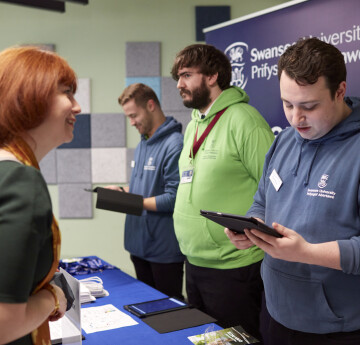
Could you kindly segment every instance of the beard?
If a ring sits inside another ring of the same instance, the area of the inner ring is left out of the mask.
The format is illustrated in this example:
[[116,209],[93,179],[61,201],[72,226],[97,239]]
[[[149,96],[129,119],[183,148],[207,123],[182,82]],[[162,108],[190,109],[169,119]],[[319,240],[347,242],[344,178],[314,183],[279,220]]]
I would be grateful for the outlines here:
[[192,99],[187,100],[183,100],[183,103],[187,108],[202,109],[206,108],[211,102],[210,95],[210,91],[207,87],[203,78],[201,85],[197,88],[196,87],[193,91],[185,90],[181,90],[181,94],[186,94],[192,96]]

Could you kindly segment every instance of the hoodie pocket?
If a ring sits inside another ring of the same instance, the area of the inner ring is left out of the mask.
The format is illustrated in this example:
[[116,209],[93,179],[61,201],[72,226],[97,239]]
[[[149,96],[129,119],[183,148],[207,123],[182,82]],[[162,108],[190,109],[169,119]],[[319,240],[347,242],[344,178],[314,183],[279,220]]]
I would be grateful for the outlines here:
[[[182,253],[187,256],[192,257],[199,257],[203,259],[218,260],[220,257],[220,246],[218,242],[217,236],[214,237],[207,225],[207,221],[204,217],[187,215],[180,212],[174,212],[174,217],[175,231]],[[223,229],[217,228],[218,236],[222,237]],[[226,236],[223,234],[225,240]]]
[[288,274],[272,268],[264,261],[262,267],[262,275],[265,287],[267,308],[274,319],[288,328],[304,332],[317,333],[323,333],[338,332],[342,330],[344,320],[333,312],[329,304],[321,281],[314,279],[311,280],[306,278]]
[[139,217],[137,216],[130,216],[128,215],[126,219],[125,230],[125,239],[124,237],[125,249],[134,255],[142,258],[146,257],[147,252],[151,245],[153,241],[152,235],[149,230],[147,218],[145,215]]

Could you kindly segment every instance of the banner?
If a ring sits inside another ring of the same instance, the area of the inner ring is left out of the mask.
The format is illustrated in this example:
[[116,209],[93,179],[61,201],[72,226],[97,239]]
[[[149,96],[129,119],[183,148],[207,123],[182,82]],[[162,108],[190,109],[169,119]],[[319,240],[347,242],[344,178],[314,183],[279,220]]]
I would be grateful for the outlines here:
[[250,97],[250,104],[257,108],[267,121],[276,134],[289,125],[284,114],[280,97],[279,83],[277,75],[277,62],[283,52],[300,38],[305,37],[316,37],[335,46],[343,53],[347,67],[347,96],[360,96],[360,0],[298,0],[247,16],[205,29],[206,42],[215,46],[226,54],[231,62],[232,68],[232,84],[243,88]]

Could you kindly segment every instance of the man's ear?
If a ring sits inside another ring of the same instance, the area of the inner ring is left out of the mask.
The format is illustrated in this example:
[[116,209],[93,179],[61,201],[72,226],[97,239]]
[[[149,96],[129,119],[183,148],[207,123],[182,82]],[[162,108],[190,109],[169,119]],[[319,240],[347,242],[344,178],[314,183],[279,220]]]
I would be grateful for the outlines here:
[[335,99],[340,101],[344,101],[343,100],[345,96],[346,90],[346,83],[347,82],[343,81],[339,84],[339,86],[335,94]]
[[213,75],[207,76],[208,80],[208,85],[210,86],[214,86],[217,82],[218,77],[218,73],[216,73]]
[[155,109],[155,104],[154,100],[150,99],[149,99],[146,105],[146,109],[151,112],[153,112]]

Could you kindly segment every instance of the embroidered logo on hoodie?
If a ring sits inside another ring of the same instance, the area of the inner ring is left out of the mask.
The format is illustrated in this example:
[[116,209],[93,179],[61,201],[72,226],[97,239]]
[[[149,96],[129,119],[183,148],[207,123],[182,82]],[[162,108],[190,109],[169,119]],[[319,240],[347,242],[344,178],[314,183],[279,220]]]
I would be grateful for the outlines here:
[[310,189],[310,187],[307,191],[307,195],[310,196],[315,197],[319,197],[331,199],[335,199],[335,195],[337,194],[333,191],[329,191],[322,188],[324,188],[327,186],[327,182],[329,178],[329,175],[325,174],[323,174],[320,179],[317,185],[320,189]]
[[318,186],[319,188],[323,188],[327,186],[327,182],[326,181],[328,180],[329,176],[325,174],[324,173],[321,177],[319,183],[318,181]]
[[149,157],[147,164],[147,165],[144,166],[144,170],[155,170],[156,168],[153,164],[153,157]]

